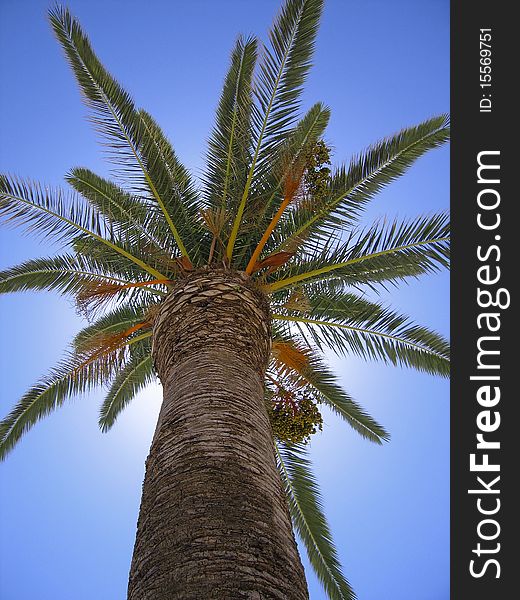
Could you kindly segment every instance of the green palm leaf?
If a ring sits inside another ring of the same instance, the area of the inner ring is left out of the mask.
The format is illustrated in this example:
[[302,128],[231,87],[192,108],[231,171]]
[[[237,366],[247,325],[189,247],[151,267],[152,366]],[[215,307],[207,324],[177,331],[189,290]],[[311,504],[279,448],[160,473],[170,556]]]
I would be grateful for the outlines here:
[[[366,412],[341,388],[336,377],[326,366],[320,358],[312,345],[306,343],[307,347],[303,351],[306,358],[306,364],[300,368],[294,365],[288,365],[290,369],[290,376],[301,390],[313,398],[316,403],[322,403],[326,405],[337,415],[342,418],[358,433],[363,437],[378,444],[388,440],[390,436],[386,430]],[[274,315],[274,324],[275,338],[289,343],[297,349],[303,349],[298,338],[294,336],[287,327],[287,319]],[[301,331],[302,340],[306,340],[305,333]],[[285,326],[280,327],[281,320],[285,320]]]
[[260,67],[259,82],[256,89],[259,106],[256,112],[256,135],[252,160],[227,247],[227,257],[231,259],[252,183],[258,164],[263,170],[269,162],[269,158],[280,141],[284,139],[288,127],[293,123],[298,109],[302,87],[311,64],[311,59],[322,9],[323,0],[286,0],[284,5],[269,34],[272,50],[265,48],[263,61]]
[[328,406],[334,413],[342,418],[358,433],[363,437],[378,444],[390,439],[389,433],[353,400],[340,386],[337,381],[337,377],[314,355],[309,367],[305,371],[303,375],[309,386],[318,392],[318,400]]
[[112,149],[115,160],[125,168],[125,177],[134,172],[138,174],[144,188],[158,204],[166,220],[178,247],[183,255],[188,255],[181,236],[185,228],[188,232],[192,229],[190,222],[182,218],[186,210],[194,211],[194,207],[185,205],[177,192],[170,184],[169,174],[162,160],[160,144],[165,139],[155,127],[152,135],[140,113],[136,109],[130,96],[105,69],[94,53],[78,22],[67,9],[57,7],[48,12],[50,21],[54,31],[66,54],[88,106],[94,111],[93,121]]
[[318,293],[309,296],[310,307],[305,316],[295,314],[292,310],[285,314],[273,314],[274,318],[294,323],[305,330],[319,347],[327,347],[339,354],[353,353],[365,359],[381,360],[387,363],[411,367],[422,371],[447,377],[449,373],[449,346],[447,341],[438,334],[424,327],[416,325],[409,318],[385,308],[381,305],[349,293],[338,291]]
[[447,267],[449,255],[449,221],[445,212],[435,215],[402,222],[396,221],[390,224],[376,224],[367,231],[363,231],[354,238],[353,234],[346,242],[334,243],[333,239],[331,246],[315,247],[312,253],[294,261],[291,265],[277,271],[275,281],[268,282],[267,289],[271,292],[304,284],[332,278],[340,279],[350,285],[368,284],[387,281],[392,282],[408,277],[436,271],[441,266]]
[[[59,407],[70,397],[80,393],[87,392],[97,386],[102,385],[115,376],[119,369],[121,356],[111,360],[107,360],[102,357],[97,358],[85,353],[76,353],[69,356],[50,372],[48,376],[44,378],[29,390],[0,424],[0,460],[3,460],[21,438],[33,425]],[[136,335],[126,341],[126,349],[131,359],[136,353],[149,351],[151,332]]]
[[133,196],[112,182],[99,176],[86,168],[74,168],[66,177],[67,182],[93,205],[117,231],[119,235],[135,243],[150,244],[163,252],[167,249],[161,246],[168,238],[164,221],[157,213],[156,207],[147,202]]
[[[189,172],[179,160],[170,142],[158,124],[149,113],[142,109],[138,109],[138,115],[141,125],[141,151],[152,180],[161,197],[161,201],[166,211],[172,218],[182,236],[190,257],[195,264],[200,264],[201,256],[205,256],[200,247],[200,229],[198,219],[198,213],[201,207],[200,196]],[[165,232],[165,223],[157,216],[157,228]],[[162,247],[167,248],[168,237],[165,233],[160,237]],[[177,245],[183,254],[182,249],[176,238]],[[174,251],[174,246],[170,245],[170,253]],[[167,223],[171,227],[170,220],[166,219]]]
[[390,183],[404,174],[413,163],[428,151],[438,147],[448,141],[450,132],[448,115],[442,115],[426,121],[416,126],[404,129],[395,135],[384,139],[352,159],[348,168],[342,167],[335,172],[331,179],[329,192],[319,203],[306,207],[302,207],[288,215],[284,237],[280,242],[282,246],[309,239],[313,240],[355,222],[369,201]]
[[99,425],[103,432],[108,431],[114,424],[119,414],[137,394],[141,390],[155,378],[155,373],[150,348],[143,348],[135,352],[124,366],[118,373],[114,379],[100,410]]
[[252,77],[257,55],[257,42],[255,38],[244,39],[240,37],[237,41],[231,56],[231,64],[225,80],[216,114],[216,122],[209,143],[207,155],[207,170],[205,176],[207,205],[215,209],[236,210],[240,199],[240,193],[244,188],[248,165],[251,158],[251,141]]
[[18,179],[1,175],[0,180],[0,217],[8,220],[11,224],[24,226],[28,231],[36,231],[42,238],[51,237],[59,241],[74,239],[75,236],[81,235],[105,245],[111,250],[132,262],[145,271],[157,278],[165,278],[160,272],[150,266],[144,261],[130,253],[113,241],[109,230],[100,213],[92,207],[76,198],[72,201],[65,198],[61,190],[57,190],[53,193],[37,184],[31,184]]
[[309,71],[323,5],[323,0],[286,0],[269,33],[271,48],[264,47],[263,59],[260,65],[259,82],[256,92],[259,104],[257,145],[259,149],[258,158],[260,164],[266,160],[280,141],[285,139],[287,128],[293,123],[296,116],[303,85]]
[[[119,250],[115,250],[110,246],[101,241],[86,235],[81,234],[72,239],[71,244],[72,248],[76,254],[84,258],[90,258],[108,272],[134,282],[146,281],[151,278],[174,280],[178,272],[178,262],[152,245],[138,241],[134,243],[118,238],[117,243]],[[127,257],[129,255],[147,265],[146,271],[132,259]]]
[[30,260],[6,270],[0,273],[0,293],[9,293],[32,290],[55,290],[65,295],[77,293],[87,282],[105,282],[125,284],[130,280],[111,276],[105,265],[99,265],[93,258],[77,255],[62,255],[54,257]]
[[[241,267],[253,251],[283,199],[283,186],[284,178],[293,166],[304,160],[309,149],[323,134],[328,124],[330,116],[330,110],[321,103],[316,102],[288,135],[286,141],[281,145],[272,161],[271,168],[262,178],[258,177],[254,185],[249,203],[244,212],[243,224],[244,236],[239,236],[236,243],[237,253],[236,265]],[[265,247],[265,252],[269,253],[272,248],[279,245],[280,230],[283,223],[279,223]]]
[[354,600],[356,597],[348,581],[343,576],[330,530],[324,515],[317,482],[311,470],[311,466],[305,447],[300,445],[285,446],[276,444],[277,463],[287,495],[289,507],[293,523],[306,548],[309,560],[317,576],[331,600]]
[[76,394],[88,391],[94,387],[103,384],[111,374],[111,369],[104,363],[100,361],[95,361],[83,366],[80,358],[72,356],[52,370],[50,374],[35,385],[24,395],[7,416],[0,424],[0,460],[4,459],[20,439],[33,425],[59,407],[70,397]]

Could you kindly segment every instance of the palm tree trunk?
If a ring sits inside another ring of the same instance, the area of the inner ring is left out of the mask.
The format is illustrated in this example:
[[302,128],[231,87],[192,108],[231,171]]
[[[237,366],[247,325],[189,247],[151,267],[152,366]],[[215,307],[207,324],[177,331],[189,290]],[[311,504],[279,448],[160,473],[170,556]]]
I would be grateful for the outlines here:
[[296,547],[285,497],[275,461],[271,429],[264,401],[264,376],[270,349],[270,316],[266,298],[241,275],[228,271],[204,270],[192,274],[166,298],[155,321],[153,356],[164,390],[163,404],[147,463],[135,548],[131,567],[128,600],[204,600],[212,598],[221,600],[254,599],[305,600],[308,596],[303,569]]

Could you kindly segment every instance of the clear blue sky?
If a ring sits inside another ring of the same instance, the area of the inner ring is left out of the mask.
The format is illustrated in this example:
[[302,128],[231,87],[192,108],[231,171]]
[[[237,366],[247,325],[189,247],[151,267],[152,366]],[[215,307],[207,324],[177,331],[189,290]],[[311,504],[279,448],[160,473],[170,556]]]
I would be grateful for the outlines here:
[[[331,359],[347,390],[392,432],[392,442],[380,447],[363,440],[345,425],[327,415],[324,431],[312,440],[312,451],[327,510],[345,572],[362,600],[443,600],[449,598],[449,383],[425,374],[348,359]],[[73,400],[32,430],[1,467],[0,596],[3,600],[112,600],[124,598],[137,517],[145,460],[160,402],[159,387],[138,396],[108,435],[97,430],[97,411],[102,395],[96,393]],[[447,0],[328,0],[319,36],[315,65],[306,88],[305,105],[321,99],[333,109],[328,135],[337,164],[384,135],[449,109],[449,8]],[[68,4],[82,22],[103,62],[163,126],[186,165],[199,174],[216,103],[233,41],[239,32],[264,36],[279,5],[279,0],[138,0],[73,0]],[[73,79],[44,16],[49,3],[41,0],[0,0],[0,65],[3,91],[0,100],[1,155],[0,169],[57,185],[72,166],[86,166],[105,175],[109,174]],[[72,334],[82,326],[71,303],[52,294],[25,294],[0,298],[2,387],[0,410],[4,415],[25,390],[61,357]],[[405,177],[391,186],[370,206],[369,216],[412,216],[449,207],[448,147],[422,158]],[[385,297],[395,307],[448,336],[448,276],[444,273],[416,281]],[[57,250],[3,227],[1,231],[1,268]],[[325,598],[304,557],[312,600]]]

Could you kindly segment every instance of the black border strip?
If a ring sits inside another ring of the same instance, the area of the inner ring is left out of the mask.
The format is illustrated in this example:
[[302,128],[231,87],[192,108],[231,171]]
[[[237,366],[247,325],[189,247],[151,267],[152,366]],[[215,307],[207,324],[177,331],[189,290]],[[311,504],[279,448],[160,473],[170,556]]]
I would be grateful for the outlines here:
[[[513,207],[519,205],[519,192],[511,189],[515,171],[512,159],[516,157],[507,141],[516,135],[518,119],[513,108],[513,83],[516,78],[519,33],[513,36],[512,2],[453,1],[451,5],[451,108],[453,131],[451,150],[451,204],[453,233],[451,295],[452,376],[451,389],[451,599],[456,600],[497,600],[515,597],[513,576],[518,572],[513,526],[518,522],[518,467],[511,466],[519,454],[515,441],[515,409],[520,396],[513,379],[513,362],[520,353],[512,344],[520,328],[515,314],[516,300],[512,290],[513,278],[520,269],[513,265],[513,240],[520,237],[519,219]],[[488,456],[489,464],[499,466],[499,471],[470,470],[471,454],[476,464],[483,464]],[[477,433],[487,442],[500,442],[500,449],[477,449]],[[496,154],[480,154],[481,163],[499,165],[499,169],[483,169],[478,182],[479,155],[482,151]],[[491,65],[486,64],[487,46],[479,44],[481,40],[491,45]],[[480,86],[488,81],[486,66],[491,66],[491,86]],[[483,307],[490,298],[502,306]],[[501,218],[496,227],[486,229],[478,225],[479,213],[481,224],[491,227]],[[481,354],[479,367],[479,350],[500,352]],[[478,288],[490,293],[481,293],[479,306]],[[479,208],[479,203],[496,208]],[[510,293],[510,306],[505,307]],[[483,317],[492,313],[498,316]]]

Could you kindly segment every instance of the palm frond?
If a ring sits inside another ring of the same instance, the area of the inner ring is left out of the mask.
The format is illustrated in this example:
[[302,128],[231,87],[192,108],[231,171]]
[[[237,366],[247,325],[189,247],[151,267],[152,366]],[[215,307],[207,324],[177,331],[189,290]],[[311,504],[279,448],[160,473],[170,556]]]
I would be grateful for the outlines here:
[[[151,275],[159,279],[163,278],[173,280],[183,271],[182,256],[170,256],[151,244],[117,239],[117,246],[126,253],[126,255],[114,250],[103,242],[84,234],[80,234],[73,239],[71,245],[75,253],[83,258],[95,260],[97,264],[108,272],[134,282],[147,281]],[[127,254],[147,264],[157,275],[152,272],[142,269],[132,260],[127,258]]]
[[187,251],[180,234],[184,228],[190,228],[190,223],[182,218],[183,213],[192,208],[182,203],[176,189],[171,187],[168,171],[162,161],[161,150],[158,146],[158,130],[152,136],[141,114],[136,109],[130,96],[105,69],[91,48],[89,40],[83,32],[79,23],[67,9],[58,6],[49,11],[50,22],[58,40],[61,44],[74,73],[87,104],[93,111],[93,122],[112,150],[113,158],[123,166],[126,177],[137,174],[142,185],[157,203],[166,220],[181,254],[187,256]]
[[286,0],[269,33],[270,48],[264,47],[263,59],[260,65],[259,82],[256,90],[259,106],[257,144],[260,148],[258,156],[259,164],[264,161],[284,138],[288,127],[293,123],[299,108],[299,101],[304,83],[311,65],[313,51],[323,6],[323,0]]
[[[302,182],[307,164],[308,152],[311,146],[317,139],[315,135],[318,131],[323,131],[328,121],[329,115],[328,111],[322,109],[320,105],[316,105],[302,121],[296,129],[295,136],[291,136],[287,145],[289,151],[281,153],[285,156],[283,171],[279,174],[279,180],[283,185],[282,201],[265,229],[261,238],[253,252],[246,269],[246,273],[251,273],[253,267],[258,260],[262,251],[271,237],[278,223],[291,203],[301,193]],[[296,152],[293,148],[295,140],[300,140],[304,131],[306,143],[296,145]],[[265,212],[270,212],[269,205],[265,207]]]
[[[257,176],[253,182],[250,200],[244,211],[242,228],[244,235],[237,238],[236,244],[237,254],[236,263],[239,267],[250,254],[267,227],[283,200],[284,182],[287,175],[306,159],[308,151],[323,134],[328,124],[330,116],[330,109],[321,103],[315,103],[289,133],[272,158],[270,168],[267,172]],[[268,240],[265,248],[269,249],[280,244],[275,242]],[[279,240],[276,229],[272,234],[273,240]]]
[[77,394],[90,391],[94,387],[102,385],[111,380],[120,370],[121,365],[136,354],[150,351],[151,332],[144,333],[135,335],[130,334],[118,344],[104,347],[88,348],[83,351],[70,354],[25,394],[0,424],[0,460],[3,460],[21,438],[33,425],[59,407],[69,398]]
[[346,242],[336,243],[333,239],[331,246],[318,247],[311,253],[293,261],[276,273],[276,280],[268,282],[266,289],[270,292],[303,284],[333,278],[340,279],[350,285],[368,284],[387,281],[391,282],[435,271],[441,267],[448,267],[449,249],[449,220],[447,214],[442,213],[426,217],[421,217],[406,221],[395,221],[389,224],[377,223],[367,230],[356,235],[352,234]]
[[100,410],[99,425],[103,432],[107,432],[114,424],[119,414],[137,394],[141,390],[154,380],[155,374],[150,348],[141,348],[139,351],[135,352],[121,370],[117,374],[112,383]]
[[119,235],[136,243],[149,244],[164,252],[170,251],[166,246],[167,234],[163,228],[166,224],[154,205],[140,198],[133,196],[114,183],[97,175],[88,169],[84,168],[75,168],[65,177],[68,183],[100,212],[111,227],[115,228]]
[[291,516],[294,526],[306,548],[309,560],[318,578],[322,584],[330,600],[354,600],[356,597],[349,583],[342,573],[336,550],[333,542],[332,535],[324,514],[317,482],[311,470],[311,466],[305,446],[300,445],[276,445],[277,464],[285,488]]
[[128,283],[127,279],[112,276],[91,258],[78,255],[63,255],[54,257],[30,260],[6,270],[0,273],[0,293],[9,293],[32,290],[55,290],[64,295],[74,294],[83,288],[86,283],[95,282],[108,282],[121,285]]
[[[255,195],[261,194],[262,203],[255,199],[255,204],[259,204],[257,221],[270,219],[277,204],[276,200],[282,191],[284,178],[287,172],[300,162],[305,162],[310,148],[323,136],[330,119],[330,109],[319,101],[311,107],[304,116],[288,134],[286,138],[272,158],[272,162],[268,174],[263,178],[255,181]],[[264,229],[261,224],[260,230]]]
[[288,321],[305,330],[319,348],[327,347],[339,354],[352,353],[365,359],[379,360],[396,365],[406,366],[430,373],[448,377],[450,367],[449,359],[450,355],[448,342],[441,336],[425,327],[419,326],[405,316],[390,310],[382,305],[343,291],[329,291],[319,293],[308,293],[309,309],[305,315],[297,314],[290,310],[281,310],[282,314],[274,314],[273,318]]
[[[202,207],[200,196],[189,172],[178,158],[170,142],[158,124],[148,112],[140,108],[137,113],[141,123],[141,152],[153,183],[161,199],[160,207],[163,212],[171,215],[171,219],[166,219],[171,230],[173,222],[184,242],[179,245],[179,237],[175,238],[178,246],[184,256],[188,255],[194,264],[201,264],[201,257],[205,256],[200,247],[200,229],[197,217],[199,211]],[[161,235],[164,245],[168,239],[166,235]],[[181,250],[184,244],[187,252]],[[159,227],[162,219],[158,219]],[[174,252],[171,246],[170,253]]]
[[251,142],[252,78],[257,56],[257,42],[255,38],[244,39],[239,37],[231,55],[231,64],[225,80],[216,113],[216,122],[209,143],[207,155],[207,168],[204,179],[206,186],[206,204],[215,210],[236,211],[245,183],[249,163],[251,159]]
[[92,348],[94,341],[102,336],[104,336],[122,332],[135,324],[147,319],[148,315],[153,311],[157,304],[144,304],[140,306],[129,305],[118,307],[104,315],[90,325],[84,328],[79,332],[75,336],[72,343],[74,349],[77,354],[84,355],[90,347]]
[[303,206],[289,214],[285,226],[284,238],[280,242],[281,247],[308,240],[314,240],[333,231],[355,223],[368,202],[386,186],[404,174],[412,164],[428,151],[438,147],[448,141],[450,133],[448,115],[441,115],[409,128],[405,128],[393,136],[384,139],[353,158],[347,168],[341,167],[332,175],[328,194],[318,203]]
[[166,278],[161,273],[114,242],[110,232],[100,213],[77,197],[66,199],[62,191],[58,189],[53,192],[37,184],[32,184],[19,179],[1,175],[0,180],[0,216],[7,220],[11,224],[25,227],[26,231],[35,232],[44,238],[50,237],[62,242],[66,240],[71,241],[79,235],[84,236],[105,245],[111,250],[132,262],[146,272],[158,278]]
[[256,89],[259,106],[255,112],[256,122],[254,149],[250,167],[227,247],[227,258],[231,260],[236,239],[241,225],[253,178],[259,165],[263,168],[277,146],[284,137],[295,118],[303,85],[309,68],[322,9],[323,0],[286,0],[284,5],[269,35],[272,49],[264,49],[263,61],[260,66],[259,84]]
[[109,365],[104,361],[93,361],[83,365],[83,358],[72,356],[65,360],[52,370],[49,375],[41,380],[26,393],[7,416],[0,424],[0,460],[4,459],[20,439],[33,425],[59,407],[70,397],[79,393],[86,392],[96,386],[103,384],[114,373],[115,365]]

